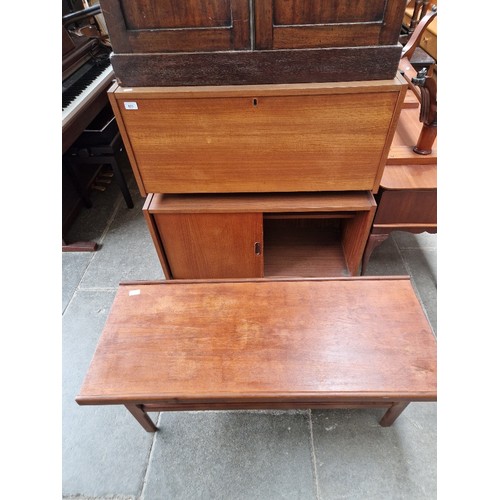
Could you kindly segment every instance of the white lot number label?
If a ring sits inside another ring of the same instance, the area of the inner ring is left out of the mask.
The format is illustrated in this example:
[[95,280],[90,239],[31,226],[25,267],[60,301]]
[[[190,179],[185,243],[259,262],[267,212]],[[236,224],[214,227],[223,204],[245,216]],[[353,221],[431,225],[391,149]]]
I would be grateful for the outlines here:
[[138,106],[136,102],[124,102],[124,105],[125,109],[130,110],[137,110],[138,108]]

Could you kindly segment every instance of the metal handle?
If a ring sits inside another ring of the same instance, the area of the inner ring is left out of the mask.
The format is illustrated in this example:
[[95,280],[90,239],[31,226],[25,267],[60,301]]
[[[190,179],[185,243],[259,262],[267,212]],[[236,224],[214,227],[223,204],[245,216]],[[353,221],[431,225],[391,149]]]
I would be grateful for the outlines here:
[[261,253],[261,244],[260,242],[256,242],[255,241],[254,246],[255,255],[260,255]]

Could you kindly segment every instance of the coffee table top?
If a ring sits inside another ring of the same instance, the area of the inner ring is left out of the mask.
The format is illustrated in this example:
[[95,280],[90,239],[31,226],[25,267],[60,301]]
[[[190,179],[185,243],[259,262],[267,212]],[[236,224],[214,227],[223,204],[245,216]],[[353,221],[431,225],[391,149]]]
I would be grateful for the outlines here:
[[164,401],[187,402],[329,401],[370,400],[436,400],[436,341],[408,277],[362,278],[253,280],[141,283],[120,285],[86,377],[76,400],[80,404],[152,403]]

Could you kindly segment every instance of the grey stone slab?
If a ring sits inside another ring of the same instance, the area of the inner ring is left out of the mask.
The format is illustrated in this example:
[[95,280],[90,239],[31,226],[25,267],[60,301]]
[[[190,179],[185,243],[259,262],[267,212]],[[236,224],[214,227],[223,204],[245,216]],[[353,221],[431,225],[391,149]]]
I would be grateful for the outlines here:
[[404,261],[398,248],[391,235],[384,242],[374,249],[372,253],[364,274],[366,276],[383,276],[406,275],[408,274]]
[[386,428],[379,426],[378,421],[385,410],[347,410],[313,411],[313,438],[319,489],[319,498],[323,500],[346,499],[411,499],[420,500],[436,498],[436,403],[412,403],[391,427]]
[[[91,208],[82,207],[79,212],[77,217],[68,230],[65,236],[68,242],[83,241],[93,241],[101,245],[106,229],[114,217],[117,210],[128,210],[123,197],[115,179],[113,177],[110,184],[106,186],[105,191],[91,190],[90,197],[92,204]],[[136,190],[135,179],[131,178],[130,173],[125,176],[131,193]]]
[[298,500],[315,499],[316,495],[313,464],[311,458],[309,413],[296,411],[209,411],[205,412],[166,412],[161,414],[160,427],[153,446],[151,463],[147,473],[143,500],[188,499],[275,500],[279,499]]
[[[123,406],[79,406],[74,400],[78,393],[88,368],[115,294],[114,291],[88,292],[78,290],[64,314],[62,325],[62,493],[67,496],[73,495],[102,496],[113,494],[132,495],[138,496],[141,492],[153,437],[142,428]],[[159,414],[152,414],[154,420]]]
[[395,231],[391,233],[394,240],[400,249],[407,248],[430,248],[437,249],[437,234],[432,234],[427,232],[415,234],[409,232],[399,231]]
[[93,496],[92,497],[79,495],[71,495],[67,496],[65,495],[61,498],[64,500],[138,500],[136,496],[122,495],[107,495],[103,497],[101,496],[97,497]]
[[101,496],[97,497],[93,496],[92,497],[79,495],[63,495],[62,499],[65,500],[138,500],[138,497],[134,496],[124,495],[111,495]]
[[435,333],[437,333],[437,250],[430,248],[423,248],[421,249],[402,249],[401,253],[408,269],[418,296],[424,308],[430,323]]
[[165,279],[151,236],[142,212],[142,208],[144,201],[137,192],[133,196],[136,206],[132,209],[118,211],[103,239],[102,245],[89,266],[80,286],[84,288],[116,287],[120,281],[135,280],[150,280]]
[[77,253],[73,252],[66,253],[62,252],[62,311],[64,311],[76,290],[94,254],[90,252]]

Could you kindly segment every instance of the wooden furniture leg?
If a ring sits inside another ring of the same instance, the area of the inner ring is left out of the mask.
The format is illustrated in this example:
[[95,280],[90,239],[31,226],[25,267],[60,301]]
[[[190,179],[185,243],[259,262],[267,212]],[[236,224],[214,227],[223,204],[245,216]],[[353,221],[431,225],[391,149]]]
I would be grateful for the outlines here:
[[409,404],[409,402],[399,402],[393,404],[387,411],[379,422],[380,425],[384,427],[390,427],[394,422],[405,409]]
[[92,203],[87,193],[85,187],[81,183],[75,171],[75,166],[71,161],[63,159],[63,164],[66,169],[70,179],[75,189],[83,202],[84,206],[87,208],[92,208]]
[[134,207],[134,205],[124,177],[119,166],[117,161],[114,157],[110,156],[110,157],[102,160],[103,164],[110,164],[127,206],[130,209]]
[[130,404],[125,404],[125,406],[141,425],[147,432],[156,432],[158,429],[152,421],[146,412],[143,410],[142,405]]
[[428,76],[426,68],[418,72],[417,76],[411,80],[415,85],[419,86],[421,90],[421,104],[419,120],[423,125],[418,141],[413,150],[416,154],[427,155],[432,154],[432,147],[435,141],[437,134],[437,82],[435,78]]
[[365,250],[363,257],[362,264],[361,275],[364,275],[368,262],[373,251],[377,247],[382,243],[388,238],[389,234],[370,234]]
[[431,154],[433,145],[437,136],[437,123],[435,123],[428,125],[424,123],[424,124],[421,130],[417,144],[414,146],[413,151],[418,154],[425,155]]

